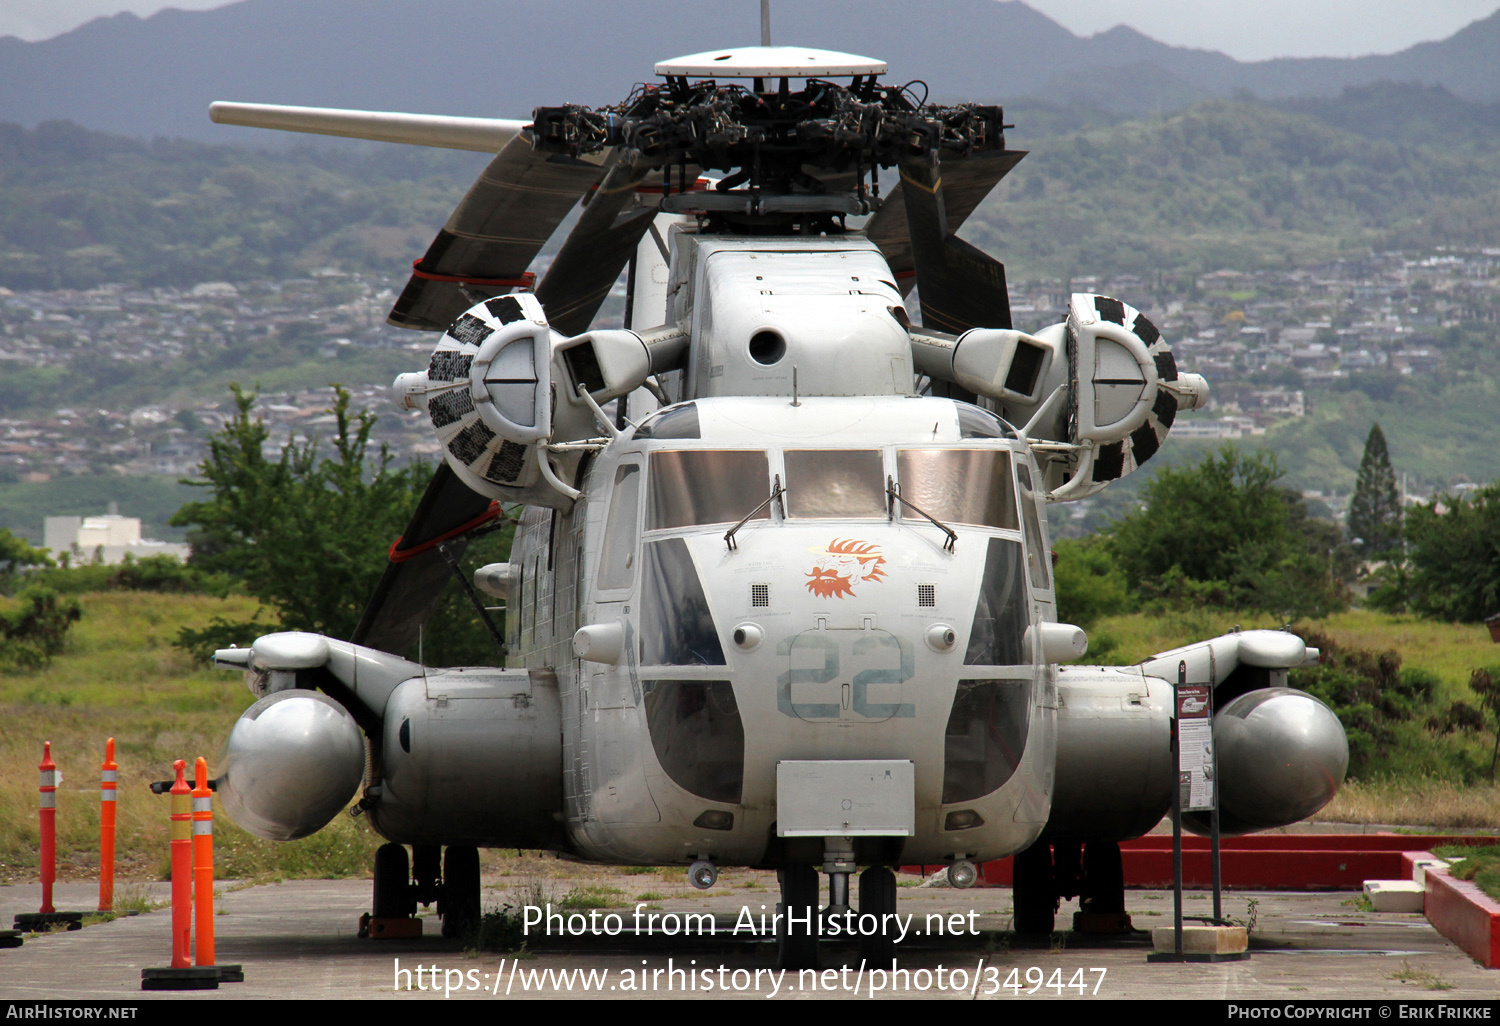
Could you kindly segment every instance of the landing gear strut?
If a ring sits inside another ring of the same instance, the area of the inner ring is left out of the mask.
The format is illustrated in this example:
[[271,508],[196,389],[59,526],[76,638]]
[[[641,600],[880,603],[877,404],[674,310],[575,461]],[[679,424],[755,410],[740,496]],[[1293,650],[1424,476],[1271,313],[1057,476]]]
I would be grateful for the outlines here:
[[1119,844],[1112,842],[1060,842],[1055,845],[1038,843],[1015,856],[1013,866],[1014,931],[1025,934],[1043,934],[1052,932],[1059,898],[1078,895],[1080,910],[1074,921],[1074,929],[1094,933],[1122,933],[1131,930],[1130,918],[1125,911],[1123,865]]
[[477,847],[450,844],[444,853],[438,845],[414,845],[410,864],[404,845],[389,843],[378,848],[375,859],[372,918],[377,919],[409,919],[415,916],[418,904],[427,905],[436,899],[444,937],[461,937],[477,929],[481,918],[481,883]]

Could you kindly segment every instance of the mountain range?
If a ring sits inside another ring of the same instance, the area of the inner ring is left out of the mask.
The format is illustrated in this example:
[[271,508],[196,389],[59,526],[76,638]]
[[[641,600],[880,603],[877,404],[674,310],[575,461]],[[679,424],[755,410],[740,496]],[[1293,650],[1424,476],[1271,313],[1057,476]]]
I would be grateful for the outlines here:
[[[538,104],[618,102],[664,58],[758,40],[758,5],[751,0],[709,4],[696,0],[571,0],[566,5],[543,0],[242,0],[211,11],[164,10],[144,19],[128,13],[97,20],[39,43],[0,37],[0,120],[28,126],[56,119],[136,137],[176,136],[214,142],[276,144],[276,135],[209,124],[206,106],[215,99],[482,116],[525,117]],[[1334,96],[1346,88],[1380,81],[1419,82],[1476,102],[1500,102],[1500,11],[1444,39],[1382,56],[1237,61],[1221,53],[1166,45],[1123,25],[1084,39],[1016,0],[810,0],[775,12],[774,42],[850,51],[888,60],[891,80],[924,79],[933,99],[1005,102],[1027,96],[1060,103],[1088,103],[1119,114],[1170,113],[1202,100],[1247,92],[1263,99]]]

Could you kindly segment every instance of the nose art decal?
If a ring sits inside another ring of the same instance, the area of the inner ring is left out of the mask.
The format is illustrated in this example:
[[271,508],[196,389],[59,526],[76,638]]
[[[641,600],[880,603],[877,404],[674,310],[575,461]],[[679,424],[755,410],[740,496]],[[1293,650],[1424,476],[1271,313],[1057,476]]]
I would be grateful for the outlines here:
[[809,591],[821,598],[854,596],[856,586],[866,583],[877,583],[885,577],[883,567],[886,562],[879,547],[872,543],[854,539],[846,540],[835,539],[824,549],[812,549],[817,556],[812,569],[807,574],[806,585]]

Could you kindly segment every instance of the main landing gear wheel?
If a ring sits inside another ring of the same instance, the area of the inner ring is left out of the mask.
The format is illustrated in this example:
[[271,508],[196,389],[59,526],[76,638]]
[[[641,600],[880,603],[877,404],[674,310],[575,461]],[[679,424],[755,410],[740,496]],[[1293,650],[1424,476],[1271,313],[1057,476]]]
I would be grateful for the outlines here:
[[412,894],[406,849],[402,844],[388,843],[378,847],[375,858],[372,917],[379,919],[393,919],[408,918],[415,914],[415,901]]
[[445,851],[442,893],[438,907],[442,918],[442,936],[447,937],[462,937],[477,931],[481,917],[481,884],[478,852],[475,846],[449,845]]
[[878,932],[861,936],[860,954],[870,968],[889,968],[895,957],[896,932],[891,916],[897,911],[897,887],[895,875],[888,867],[871,867],[860,875],[858,887],[858,910],[862,921],[865,915],[877,916]]
[[1013,905],[1014,909],[1013,930],[1019,934],[1049,934],[1053,931],[1058,899],[1053,874],[1051,846],[1045,843],[1037,843],[1013,856]]
[[1084,849],[1082,888],[1080,896],[1080,910],[1087,914],[1121,914],[1125,913],[1123,861],[1119,844],[1110,842],[1088,842]]
[[[793,865],[779,871],[781,902],[778,907],[781,917],[777,920],[778,968],[790,970],[817,969],[819,965],[816,927],[818,922],[820,881],[817,871],[809,865]],[[791,923],[794,912],[797,923]]]

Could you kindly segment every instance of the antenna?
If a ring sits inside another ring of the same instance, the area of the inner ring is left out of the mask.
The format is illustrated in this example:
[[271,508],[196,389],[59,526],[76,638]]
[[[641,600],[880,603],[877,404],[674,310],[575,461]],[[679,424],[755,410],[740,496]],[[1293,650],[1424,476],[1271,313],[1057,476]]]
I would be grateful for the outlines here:
[[770,0],[761,0],[761,45],[767,47],[771,46],[770,11]]

